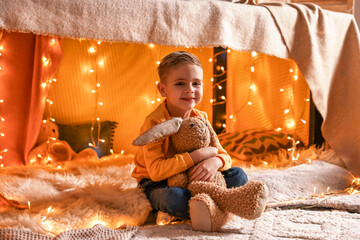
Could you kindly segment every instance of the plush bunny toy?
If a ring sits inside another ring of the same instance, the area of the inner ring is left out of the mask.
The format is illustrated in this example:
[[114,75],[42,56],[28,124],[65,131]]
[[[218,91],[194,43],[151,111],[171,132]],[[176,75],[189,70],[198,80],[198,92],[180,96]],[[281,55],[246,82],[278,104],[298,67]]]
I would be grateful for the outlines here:
[[[264,210],[266,205],[268,194],[268,188],[263,182],[255,181],[250,181],[242,187],[226,189],[226,184],[222,174],[218,172],[212,182],[197,181],[189,182],[191,168],[184,173],[180,173],[173,176],[168,179],[168,185],[174,187],[188,188],[191,191],[192,197],[189,202],[191,222],[193,229],[203,231],[216,231],[228,221],[229,213],[231,213],[247,219],[254,219],[260,216]],[[142,146],[161,139],[170,136],[174,147],[178,153],[190,152],[200,148],[211,146],[217,147],[218,142],[214,131],[211,126],[205,119],[198,117],[191,117],[186,119],[178,118],[173,118],[155,126],[138,137],[133,143],[136,146]]]

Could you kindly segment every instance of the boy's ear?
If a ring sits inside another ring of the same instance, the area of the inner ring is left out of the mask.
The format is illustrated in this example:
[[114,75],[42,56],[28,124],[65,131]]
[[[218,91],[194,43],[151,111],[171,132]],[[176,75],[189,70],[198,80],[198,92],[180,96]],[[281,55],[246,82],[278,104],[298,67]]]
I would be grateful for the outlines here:
[[157,85],[158,90],[160,93],[162,97],[166,97],[166,92],[165,87],[163,83],[159,82]]
[[177,117],[171,119],[154,126],[142,134],[136,139],[131,143],[135,146],[143,146],[150,143],[157,141],[161,139],[169,136],[177,132],[178,132],[179,129],[184,119]]

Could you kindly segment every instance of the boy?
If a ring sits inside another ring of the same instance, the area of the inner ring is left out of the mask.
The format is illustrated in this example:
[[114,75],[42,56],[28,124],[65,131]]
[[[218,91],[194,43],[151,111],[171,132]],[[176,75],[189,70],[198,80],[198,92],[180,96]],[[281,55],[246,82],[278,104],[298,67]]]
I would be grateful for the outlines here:
[[[131,175],[136,178],[141,188],[143,188],[146,195],[154,209],[170,215],[184,219],[189,218],[189,211],[188,202],[191,196],[190,190],[174,187],[167,186],[167,178],[180,172],[182,172],[195,165],[190,181],[211,181],[218,170],[222,171],[228,188],[244,185],[247,181],[247,177],[243,170],[239,168],[231,168],[231,158],[223,148],[207,147],[188,153],[176,154],[169,137],[141,147],[140,146],[134,160],[136,166]],[[182,51],[178,51],[170,54],[163,58],[158,68],[158,72],[160,80],[158,84],[158,89],[162,97],[166,98],[157,109],[148,115],[141,129],[140,135],[152,127],[173,117],[179,117],[186,118],[195,116],[199,116],[207,119],[207,114],[193,108],[201,101],[203,94],[203,70],[200,61],[192,54]]]

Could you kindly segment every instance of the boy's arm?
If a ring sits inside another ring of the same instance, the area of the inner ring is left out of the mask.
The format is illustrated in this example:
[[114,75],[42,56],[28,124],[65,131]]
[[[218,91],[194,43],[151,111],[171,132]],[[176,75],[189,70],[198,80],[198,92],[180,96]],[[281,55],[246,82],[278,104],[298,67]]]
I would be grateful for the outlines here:
[[142,147],[141,151],[143,151],[143,155],[145,162],[146,168],[150,176],[153,181],[160,181],[165,179],[175,174],[182,172],[186,170],[194,165],[194,163],[189,154],[189,153],[176,154],[170,158],[166,158],[164,154],[162,149],[164,144],[168,144],[168,139],[164,139],[159,141],[152,143]]

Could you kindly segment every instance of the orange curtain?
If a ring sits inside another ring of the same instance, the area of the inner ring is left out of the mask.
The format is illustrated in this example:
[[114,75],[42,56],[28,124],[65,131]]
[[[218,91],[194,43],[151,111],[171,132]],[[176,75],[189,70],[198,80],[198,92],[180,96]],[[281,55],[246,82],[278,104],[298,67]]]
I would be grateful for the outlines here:
[[40,126],[46,102],[46,98],[48,93],[48,84],[54,75],[61,58],[61,49],[59,39],[45,36],[40,36],[29,33],[7,32],[3,31],[0,44],[1,48],[0,64],[1,68],[0,79],[0,99],[4,100],[0,103],[0,115],[4,121],[0,121],[0,132],[3,133],[0,138],[1,163],[3,166],[20,165],[28,163],[27,158],[36,141]]

